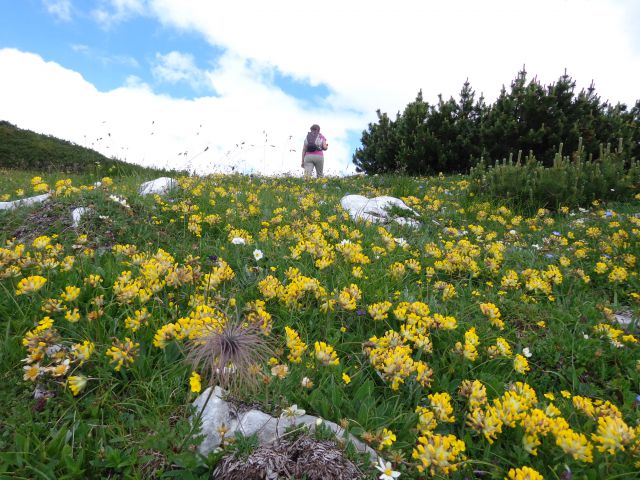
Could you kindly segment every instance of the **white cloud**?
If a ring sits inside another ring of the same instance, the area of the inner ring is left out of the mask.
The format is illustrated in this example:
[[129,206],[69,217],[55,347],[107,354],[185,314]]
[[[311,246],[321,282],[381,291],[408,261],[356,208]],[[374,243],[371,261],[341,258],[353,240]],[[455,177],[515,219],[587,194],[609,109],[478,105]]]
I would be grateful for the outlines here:
[[133,56],[118,54],[107,54],[99,51],[85,44],[71,44],[70,47],[72,51],[82,54],[101,63],[105,66],[114,65],[121,65],[133,68],[139,68],[140,66],[137,60]]
[[95,149],[109,156],[114,156],[145,165],[194,169],[200,172],[231,170],[269,174],[289,172],[300,174],[300,148],[309,125],[315,122],[320,124],[330,143],[325,169],[330,174],[353,171],[345,135],[349,129],[359,128],[363,121],[361,116],[348,112],[325,109],[309,112],[298,101],[279,90],[260,81],[262,68],[232,54],[223,55],[216,69],[206,73],[208,80],[220,96],[205,96],[192,100],[182,100],[155,94],[150,87],[137,77],[129,77],[125,86],[106,92],[100,92],[80,75],[53,62],[45,62],[40,56],[11,49],[0,49],[0,71],[16,73],[0,76],[0,102],[3,118],[21,127],[57,136]]
[[95,21],[103,28],[108,30],[114,25],[125,21],[135,16],[144,14],[146,10],[146,0],[100,0],[100,6],[92,10],[91,14]]
[[73,44],[69,46],[71,47],[71,49],[75,52],[86,54],[87,54],[91,51],[90,47],[84,44]]
[[159,81],[173,84],[181,82],[187,82],[194,90],[199,90],[205,86],[207,82],[206,73],[196,66],[193,54],[172,51],[164,55],[156,52],[156,60],[152,68],[152,75]]
[[293,77],[327,85],[336,93],[331,99],[336,105],[348,105],[371,112],[378,108],[394,113],[412,100],[421,87],[428,101],[437,101],[437,93],[456,96],[467,76],[476,91],[491,100],[496,97],[503,83],[509,84],[523,64],[545,84],[554,81],[566,70],[585,88],[594,78],[597,90],[605,98],[631,103],[637,95],[636,79],[640,77],[640,52],[633,51],[628,32],[626,1],[542,0],[532,2],[521,0],[452,0],[447,2],[367,0],[326,0],[316,6],[316,22],[309,22],[302,5],[296,0],[241,2],[212,2],[204,0],[149,0],[149,10],[165,25],[202,34],[213,45],[225,48],[242,57],[266,63]]
[[43,3],[48,12],[59,20],[66,22],[71,21],[72,15],[72,7],[71,0],[43,0]]

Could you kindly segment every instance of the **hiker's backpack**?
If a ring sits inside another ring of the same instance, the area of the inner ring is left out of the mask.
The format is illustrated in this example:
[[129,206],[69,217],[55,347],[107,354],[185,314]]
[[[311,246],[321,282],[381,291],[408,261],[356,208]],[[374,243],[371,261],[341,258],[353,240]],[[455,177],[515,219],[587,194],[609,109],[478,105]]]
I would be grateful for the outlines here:
[[318,140],[320,140],[319,135],[319,134],[320,133],[311,131],[307,134],[306,141],[307,147],[306,151],[309,152],[314,152],[322,150],[321,146],[318,145]]

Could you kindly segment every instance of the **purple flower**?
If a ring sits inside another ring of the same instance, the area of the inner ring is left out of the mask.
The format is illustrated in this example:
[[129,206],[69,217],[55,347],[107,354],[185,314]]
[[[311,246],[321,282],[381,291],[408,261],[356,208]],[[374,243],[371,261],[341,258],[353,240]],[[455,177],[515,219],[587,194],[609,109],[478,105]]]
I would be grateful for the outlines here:
[[216,255],[212,255],[208,256],[208,259],[213,262],[216,262],[218,260],[218,256]]
[[359,309],[356,311],[357,315],[362,316],[366,314],[366,311],[362,309]]
[[552,233],[554,234],[552,235],[559,236],[561,235],[561,233],[557,231],[553,231]]

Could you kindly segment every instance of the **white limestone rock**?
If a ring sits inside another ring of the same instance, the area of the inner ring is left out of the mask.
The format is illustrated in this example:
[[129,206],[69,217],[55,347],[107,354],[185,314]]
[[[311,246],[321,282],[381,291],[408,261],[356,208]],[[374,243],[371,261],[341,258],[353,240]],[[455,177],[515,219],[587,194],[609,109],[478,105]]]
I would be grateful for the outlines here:
[[73,210],[71,215],[72,217],[72,224],[73,228],[78,228],[79,224],[81,220],[82,216],[93,211],[93,209],[85,207],[78,207]]
[[34,204],[43,202],[52,195],[49,193],[39,195],[35,196],[17,200],[10,202],[0,202],[0,210],[8,210],[16,208],[20,206],[29,206]]
[[228,430],[225,436],[233,437],[236,431],[246,436],[256,434],[261,445],[272,443],[285,434],[286,429],[294,425],[299,426],[306,425],[312,433],[320,422],[330,429],[339,437],[346,436],[358,452],[366,452],[374,462],[378,457],[376,452],[358,439],[347,433],[337,424],[309,415],[304,415],[288,418],[277,418],[255,409],[243,412],[239,412],[234,406],[222,398],[224,394],[220,387],[216,385],[209,399],[211,387],[202,392],[193,403],[196,408],[196,415],[202,412],[201,419],[202,427],[201,432],[205,437],[199,448],[200,453],[205,455],[219,447],[221,440],[218,430],[223,423]]
[[633,317],[633,313],[629,310],[624,310],[614,313],[614,319],[617,323],[623,327],[629,327],[633,325],[638,325],[638,319]]
[[142,183],[140,186],[138,191],[141,196],[152,194],[157,194],[161,195],[166,193],[177,186],[177,182],[173,179],[168,177],[161,177],[154,180]]
[[398,217],[394,218],[393,217],[393,221],[401,225],[402,226],[407,226],[413,228],[419,228],[421,224],[420,222],[412,218]]
[[373,223],[387,223],[393,220],[401,225],[416,228],[420,226],[421,223],[411,218],[401,217],[391,218],[388,211],[392,207],[396,207],[417,214],[416,212],[399,199],[391,196],[381,196],[370,199],[360,195],[346,195],[340,201],[342,208],[355,220],[369,221]]

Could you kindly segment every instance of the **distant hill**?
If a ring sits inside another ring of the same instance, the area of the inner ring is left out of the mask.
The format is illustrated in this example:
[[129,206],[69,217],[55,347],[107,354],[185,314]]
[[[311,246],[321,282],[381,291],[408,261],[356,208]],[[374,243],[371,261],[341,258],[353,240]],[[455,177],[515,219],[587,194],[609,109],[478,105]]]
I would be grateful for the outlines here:
[[122,161],[108,158],[94,150],[51,136],[36,133],[29,130],[21,129],[6,121],[0,121],[0,167],[4,168],[36,171],[45,173],[54,171],[69,173],[108,172],[113,175],[125,175],[131,173],[154,170]]

